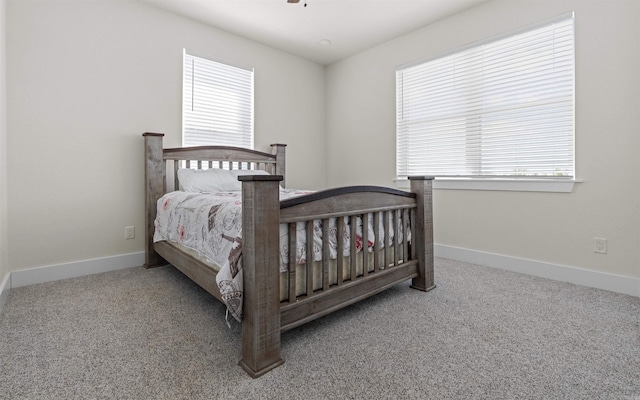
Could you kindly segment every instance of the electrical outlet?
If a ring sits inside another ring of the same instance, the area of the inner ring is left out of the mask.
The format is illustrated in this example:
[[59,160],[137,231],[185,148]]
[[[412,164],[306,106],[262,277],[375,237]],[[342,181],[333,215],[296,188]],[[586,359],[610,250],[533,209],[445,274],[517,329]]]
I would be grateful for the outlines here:
[[133,239],[135,236],[135,227],[133,226],[128,226],[126,227],[125,228],[125,239]]
[[607,252],[607,239],[605,238],[594,238],[594,252],[597,253],[606,254]]

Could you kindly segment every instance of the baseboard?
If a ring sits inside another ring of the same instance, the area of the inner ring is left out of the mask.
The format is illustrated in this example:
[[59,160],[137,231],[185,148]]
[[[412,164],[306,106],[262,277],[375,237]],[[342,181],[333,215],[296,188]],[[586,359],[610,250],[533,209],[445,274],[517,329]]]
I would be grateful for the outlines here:
[[562,265],[520,258],[445,245],[434,244],[434,254],[439,257],[497,268],[579,285],[640,297],[640,279],[631,277],[612,274]]
[[109,257],[79,261],[70,263],[47,266],[11,272],[10,287],[13,288],[71,278],[98,273],[139,266],[144,265],[144,252],[139,252]]
[[[438,257],[445,258],[513,271],[526,274],[630,295],[640,297],[640,279],[590,270],[538,261],[444,245],[434,244],[434,254]],[[6,275],[0,283],[0,312],[8,295],[10,288],[18,287],[121,269],[144,265],[144,252],[122,255],[16,271]]]
[[10,273],[7,273],[0,283],[0,313],[1,313],[9,293],[10,287]]

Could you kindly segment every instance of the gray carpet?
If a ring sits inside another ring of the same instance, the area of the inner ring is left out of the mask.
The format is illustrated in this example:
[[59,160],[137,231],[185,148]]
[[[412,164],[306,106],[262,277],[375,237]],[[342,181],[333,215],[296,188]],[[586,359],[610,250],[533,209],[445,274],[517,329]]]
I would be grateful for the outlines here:
[[146,271],[140,267],[11,290],[0,318],[0,399],[463,399],[640,399],[640,298],[634,297],[443,259],[436,259],[436,289],[428,293],[411,290],[407,282],[360,303],[282,335],[282,353],[287,363],[258,379],[250,379],[237,364],[240,352],[240,325],[233,322],[230,330],[225,323],[223,306],[170,266]]

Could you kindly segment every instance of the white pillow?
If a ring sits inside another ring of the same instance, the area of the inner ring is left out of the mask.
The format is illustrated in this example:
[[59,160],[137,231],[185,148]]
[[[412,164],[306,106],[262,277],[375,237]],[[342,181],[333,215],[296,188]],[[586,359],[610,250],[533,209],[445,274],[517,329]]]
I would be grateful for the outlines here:
[[187,168],[180,168],[178,171],[178,180],[184,191],[191,192],[208,193],[212,193],[231,190],[229,187],[234,187],[234,183],[239,183],[234,175],[230,171],[222,169],[212,168],[204,170],[199,170]]
[[233,171],[228,171],[230,172],[237,178],[238,176],[251,175],[270,175],[267,171],[263,170],[231,170]]
[[178,180],[184,191],[190,192],[209,193],[232,191],[240,191],[242,188],[242,183],[238,180],[238,176],[245,175],[269,175],[269,173],[263,170],[234,170],[230,171],[217,168],[212,168],[204,170],[200,170],[187,168],[180,168],[178,171]]

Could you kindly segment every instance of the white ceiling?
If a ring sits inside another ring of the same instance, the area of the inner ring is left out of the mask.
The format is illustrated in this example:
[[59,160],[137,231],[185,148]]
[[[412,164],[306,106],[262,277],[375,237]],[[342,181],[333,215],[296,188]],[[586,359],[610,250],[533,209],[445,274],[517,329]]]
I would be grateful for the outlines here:
[[[283,50],[325,65],[357,53],[479,4],[488,0],[305,0],[294,5],[284,0],[140,0],[146,3],[189,17],[228,32]],[[322,43],[327,40],[331,44]]]

